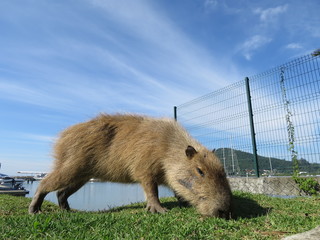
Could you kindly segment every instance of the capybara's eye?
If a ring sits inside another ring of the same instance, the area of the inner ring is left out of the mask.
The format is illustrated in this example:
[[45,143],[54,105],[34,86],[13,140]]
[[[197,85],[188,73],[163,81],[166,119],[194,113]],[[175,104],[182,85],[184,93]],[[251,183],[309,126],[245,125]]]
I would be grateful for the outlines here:
[[201,197],[200,195],[199,200],[203,201],[207,199],[206,197],[202,196]]
[[199,168],[197,168],[197,172],[203,177],[204,177],[204,175],[203,171]]

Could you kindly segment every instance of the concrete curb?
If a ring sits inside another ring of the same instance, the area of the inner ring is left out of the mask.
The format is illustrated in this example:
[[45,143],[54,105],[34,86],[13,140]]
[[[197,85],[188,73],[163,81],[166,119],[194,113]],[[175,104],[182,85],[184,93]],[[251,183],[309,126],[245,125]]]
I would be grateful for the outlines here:
[[[276,177],[259,177],[261,178],[251,177],[248,178],[244,177],[229,177],[228,179],[232,190],[239,190],[244,192],[248,192],[261,194],[289,196],[297,196],[304,195],[299,188],[292,177],[293,176],[284,176],[282,177],[278,176]],[[316,180],[320,183],[320,177],[316,176],[311,178]]]
[[283,238],[282,240],[320,240],[320,226],[317,227],[309,231],[302,233],[297,234]]

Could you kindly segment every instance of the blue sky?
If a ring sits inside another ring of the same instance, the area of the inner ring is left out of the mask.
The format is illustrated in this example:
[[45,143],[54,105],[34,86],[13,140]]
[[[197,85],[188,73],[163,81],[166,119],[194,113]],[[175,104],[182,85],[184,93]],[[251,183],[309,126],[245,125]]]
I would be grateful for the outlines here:
[[301,1],[229,0],[137,0],[133,1],[115,0],[59,0],[55,1],[15,0],[1,0],[0,6],[0,160],[2,164],[1,173],[14,174],[19,170],[49,171],[52,163],[51,149],[58,133],[72,124],[90,119],[100,112],[115,113],[137,113],[160,117],[173,117],[173,105],[178,105],[241,80],[245,77],[261,72],[301,55],[309,53],[318,48],[320,40],[320,4],[318,0]]

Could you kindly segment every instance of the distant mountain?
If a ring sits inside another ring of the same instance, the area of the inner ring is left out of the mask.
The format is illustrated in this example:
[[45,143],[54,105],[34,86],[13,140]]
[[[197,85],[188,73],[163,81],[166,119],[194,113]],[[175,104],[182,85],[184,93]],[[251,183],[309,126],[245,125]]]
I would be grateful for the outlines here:
[[[246,171],[249,171],[254,169],[253,157],[252,153],[245,152],[229,148],[220,148],[215,151],[216,154],[220,159],[225,168],[228,175],[235,175],[233,174],[242,175],[246,175]],[[278,175],[292,175],[293,171],[293,166],[292,161],[288,161],[281,159],[271,157],[267,157],[258,155],[258,159],[259,169],[261,174],[271,170]],[[300,172],[315,173],[320,173],[320,163],[311,163],[304,159],[298,160],[299,164],[299,168]]]

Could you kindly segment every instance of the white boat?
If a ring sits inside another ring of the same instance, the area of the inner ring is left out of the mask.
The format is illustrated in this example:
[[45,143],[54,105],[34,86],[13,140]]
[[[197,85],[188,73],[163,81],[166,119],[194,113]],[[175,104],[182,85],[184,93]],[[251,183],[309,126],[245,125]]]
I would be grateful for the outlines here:
[[27,174],[31,177],[32,175],[33,180],[39,181],[43,179],[47,176],[48,172],[31,171],[18,171],[17,173],[23,174]]
[[39,173],[35,175],[34,178],[35,180],[39,181],[45,178],[47,174],[48,173]]
[[10,177],[8,175],[0,173],[0,189],[1,191],[8,190],[24,190],[24,187],[23,189],[22,185],[24,181],[23,179],[18,179]]

